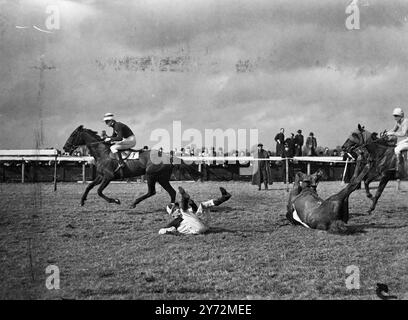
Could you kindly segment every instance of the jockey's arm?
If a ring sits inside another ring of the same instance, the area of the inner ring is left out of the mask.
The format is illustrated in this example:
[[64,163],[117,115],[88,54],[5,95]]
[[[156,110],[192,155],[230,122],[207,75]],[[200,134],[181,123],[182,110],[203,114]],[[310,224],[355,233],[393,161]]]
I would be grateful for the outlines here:
[[112,135],[111,141],[120,141],[124,139],[118,135],[114,137]]
[[386,134],[398,137],[408,137],[408,121],[404,121],[398,131],[398,125],[394,125],[396,126],[390,131]]
[[395,124],[393,128],[391,130],[387,131],[388,136],[389,135],[393,135],[396,131],[397,132],[399,127],[398,124]]
[[114,132],[112,136],[111,137],[111,141],[122,141],[123,139],[123,134],[120,128],[118,130],[114,130]]

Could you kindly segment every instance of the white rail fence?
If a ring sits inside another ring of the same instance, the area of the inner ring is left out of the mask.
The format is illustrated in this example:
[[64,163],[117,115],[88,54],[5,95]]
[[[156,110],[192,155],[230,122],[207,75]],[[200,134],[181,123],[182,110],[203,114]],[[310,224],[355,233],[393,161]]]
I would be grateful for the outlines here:
[[[93,157],[87,156],[71,156],[61,155],[57,149],[26,149],[24,150],[0,150],[0,163],[15,162],[21,163],[21,182],[25,183],[25,164],[31,162],[49,162],[49,164],[54,164],[54,177],[53,182],[55,191],[57,188],[57,164],[64,162],[74,162],[82,164],[82,179],[85,183],[86,165],[95,163]],[[187,164],[195,163],[199,165],[199,169],[201,172],[201,164],[210,162],[223,163],[236,163],[237,161],[242,164],[254,161],[264,161],[285,162],[286,176],[286,183],[289,183],[289,169],[290,161],[307,163],[307,173],[311,174],[311,164],[314,163],[332,163],[330,164],[340,163],[345,165],[342,179],[343,183],[347,172],[348,166],[352,161],[346,160],[345,162],[342,157],[305,157],[284,158],[280,157],[258,158],[250,156],[174,156]]]

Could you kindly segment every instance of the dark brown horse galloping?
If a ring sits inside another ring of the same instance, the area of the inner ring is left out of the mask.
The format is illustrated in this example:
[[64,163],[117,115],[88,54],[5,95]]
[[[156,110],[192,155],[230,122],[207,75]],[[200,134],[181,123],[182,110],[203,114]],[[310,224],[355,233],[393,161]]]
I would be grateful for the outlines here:
[[[84,205],[89,191],[95,186],[100,184],[98,191],[98,195],[110,203],[120,204],[120,200],[107,197],[103,194],[103,190],[107,187],[112,180],[122,178],[119,171],[114,172],[118,165],[118,161],[110,156],[110,145],[103,141],[101,137],[95,131],[85,128],[81,125],[70,135],[63,148],[67,153],[71,154],[79,145],[86,145],[95,161],[97,174],[95,179],[88,185],[81,199],[81,205]],[[127,160],[125,168],[123,168],[123,178],[145,175],[147,180],[148,192],[144,195],[135,199],[130,208],[135,208],[138,203],[152,196],[156,193],[155,186],[157,181],[169,194],[173,204],[175,202],[176,192],[169,183],[172,172],[172,165],[169,156],[156,150],[140,152],[138,160]]]
[[[378,137],[376,133],[372,133],[366,130],[360,125],[358,125],[358,129],[351,134],[342,147],[344,151],[358,155],[355,172],[354,173],[353,178],[359,174],[364,167],[369,166],[369,171],[364,180],[365,189],[367,197],[371,199],[372,203],[368,212],[369,213],[375,210],[376,204],[389,180],[395,179],[396,170],[395,170],[397,159],[394,151],[395,141],[386,136]],[[377,178],[381,179],[375,196],[373,197],[369,190],[369,184]]]

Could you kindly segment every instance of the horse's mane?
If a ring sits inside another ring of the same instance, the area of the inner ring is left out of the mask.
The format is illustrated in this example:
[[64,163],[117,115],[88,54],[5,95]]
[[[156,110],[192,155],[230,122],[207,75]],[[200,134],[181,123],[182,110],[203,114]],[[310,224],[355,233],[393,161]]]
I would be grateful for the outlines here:
[[83,128],[84,132],[85,131],[93,137],[97,139],[98,141],[102,141],[102,139],[99,135],[97,131],[91,130],[92,129]]
[[380,146],[387,147],[395,147],[396,145],[396,143],[391,139],[387,136],[385,135],[378,137],[376,132],[372,134],[376,136],[372,138],[372,143],[373,143]]
[[395,142],[391,140],[388,136],[384,134],[380,134],[380,136],[379,137],[377,132],[371,132],[365,129],[365,127],[363,126],[358,125],[358,131],[354,132],[353,131],[352,135],[358,135],[359,131],[362,135],[364,133],[367,139],[368,136],[369,141],[366,142],[366,145],[373,144],[385,147],[395,147]]

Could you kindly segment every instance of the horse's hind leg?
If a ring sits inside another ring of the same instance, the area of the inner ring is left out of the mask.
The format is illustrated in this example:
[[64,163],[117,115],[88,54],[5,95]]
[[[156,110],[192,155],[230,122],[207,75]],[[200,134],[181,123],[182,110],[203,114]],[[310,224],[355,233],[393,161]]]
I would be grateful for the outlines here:
[[83,206],[87,198],[87,196],[91,189],[102,182],[102,176],[97,176],[87,187],[84,193],[81,198],[81,206]]
[[112,203],[120,204],[120,200],[119,199],[115,199],[111,198],[108,197],[103,194],[103,190],[108,186],[111,181],[111,179],[106,179],[108,178],[104,177],[102,178],[102,182],[97,191],[99,196],[106,200],[107,202]]
[[134,201],[130,207],[131,209],[135,208],[137,204],[146,199],[156,194],[155,186],[156,182],[156,178],[150,175],[147,175],[146,178],[147,180],[148,192],[144,195],[138,198]]
[[347,197],[343,200],[342,204],[340,218],[343,222],[347,223],[349,219],[349,198]]
[[170,184],[169,180],[167,179],[159,179],[158,181],[161,186],[167,191],[171,198],[171,203],[175,203],[176,199],[176,194],[177,194],[173,187]]

